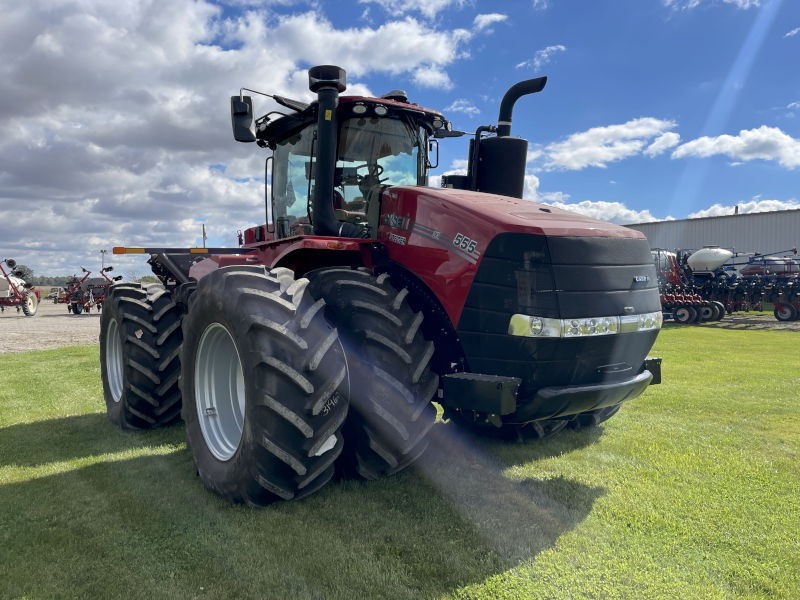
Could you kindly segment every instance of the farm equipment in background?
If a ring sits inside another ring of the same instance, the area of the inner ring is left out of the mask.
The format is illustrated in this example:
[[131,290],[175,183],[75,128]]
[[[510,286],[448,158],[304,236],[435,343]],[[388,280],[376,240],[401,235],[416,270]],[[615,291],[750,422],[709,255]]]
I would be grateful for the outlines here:
[[520,97],[543,90],[546,77],[516,83],[502,99],[498,124],[479,127],[470,145],[467,176],[443,176],[443,190],[426,187],[440,139],[463,136],[439,112],[413,104],[399,89],[378,98],[338,96],[346,89],[345,71],[326,65],[309,70],[309,87],[318,100],[310,104],[264,93],[287,110],[255,118],[252,98],[241,93],[231,98],[233,138],[273,150],[264,167],[269,179],[266,223],[243,231],[239,248],[114,248],[114,253],[150,254],[149,265],[162,284],[117,283],[110,289],[101,321],[100,348],[102,381],[109,419],[122,429],[143,430],[184,419],[196,470],[207,488],[230,501],[256,506],[303,497],[325,485],[337,467],[345,474],[374,479],[404,470],[425,451],[436,416],[433,400],[443,405],[446,418],[471,430],[505,432],[514,438],[542,437],[564,428],[598,425],[660,380],[660,358],[647,357],[660,329],[662,316],[648,242],[640,232],[522,199],[528,142],[510,135],[513,107]]
[[108,266],[100,270],[101,277],[90,278],[91,272],[81,267],[82,272],[86,274],[81,279],[74,275],[67,279],[67,291],[63,296],[59,296],[54,300],[58,303],[66,303],[68,312],[77,315],[90,312],[94,306],[100,312],[109,288],[114,282],[122,279],[122,277],[109,278],[105,273],[113,271],[113,266]]
[[[728,258],[723,255],[726,251],[715,248],[706,253],[704,249],[697,252],[698,257],[694,260],[679,251],[670,251],[662,249],[652,249],[651,253],[657,274],[660,298],[664,318],[672,318],[674,322],[684,324],[707,321],[717,321],[724,318],[726,311],[726,303],[721,300],[727,292],[727,276],[716,272]],[[697,278],[688,261],[692,261],[697,268]]]
[[[3,276],[0,280],[0,312],[4,312],[6,307],[16,307],[17,312],[22,311],[25,316],[35,316],[41,296],[38,290],[33,289],[33,285],[22,279],[23,272],[16,270],[17,264],[13,259],[0,260],[0,272]],[[4,268],[3,263],[8,267],[9,271]]]
[[750,257],[748,263],[739,269],[740,275],[745,279],[752,282],[757,291],[765,300],[774,304],[774,315],[777,320],[786,322],[798,320],[800,316],[800,263],[790,256],[797,256],[797,248],[766,254],[756,254]]
[[[653,249],[652,253],[658,276],[662,307],[665,317],[680,323],[689,323],[722,318],[726,312],[730,314],[741,311],[763,311],[763,301],[773,303],[775,317],[782,321],[796,320],[800,311],[800,265],[786,254],[796,254],[796,249],[766,254],[750,254],[747,263],[735,263],[733,259],[744,254],[712,246],[701,249],[667,251],[662,249]],[[725,310],[718,316],[711,313],[721,307]]]

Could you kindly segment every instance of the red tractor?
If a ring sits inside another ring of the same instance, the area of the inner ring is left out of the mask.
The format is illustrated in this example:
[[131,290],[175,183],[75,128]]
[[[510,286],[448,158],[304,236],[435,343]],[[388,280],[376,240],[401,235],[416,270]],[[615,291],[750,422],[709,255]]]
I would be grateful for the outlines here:
[[643,233],[522,199],[528,141],[510,136],[513,106],[520,97],[543,90],[546,77],[517,83],[503,97],[498,126],[480,126],[471,142],[468,175],[444,177],[442,190],[426,187],[440,139],[460,136],[440,112],[420,107],[398,90],[377,98],[339,96],[347,88],[343,69],[326,65],[309,70],[309,85],[318,100],[310,104],[264,93],[287,110],[255,118],[252,98],[238,94],[231,99],[233,138],[273,151],[265,166],[269,178],[266,224],[243,231],[239,249],[114,248],[114,252],[149,254],[151,268],[164,285],[118,284],[111,287],[101,321],[101,371],[109,419],[123,429],[145,430],[183,418],[196,469],[206,486],[226,499],[257,506],[306,496],[326,484],[335,470],[372,480],[405,469],[425,451],[437,415],[433,400],[444,407],[446,417],[473,430],[539,438],[563,428],[598,425],[660,378],[660,359],[647,357],[662,324],[655,268]]
[[[32,284],[26,282],[22,277],[23,273],[16,270],[17,264],[13,259],[0,260],[0,272],[3,276],[0,280],[0,312],[4,312],[6,307],[16,307],[17,312],[22,311],[25,316],[34,317],[41,299],[40,292],[34,289]],[[9,271],[4,268],[3,263],[8,267]]]

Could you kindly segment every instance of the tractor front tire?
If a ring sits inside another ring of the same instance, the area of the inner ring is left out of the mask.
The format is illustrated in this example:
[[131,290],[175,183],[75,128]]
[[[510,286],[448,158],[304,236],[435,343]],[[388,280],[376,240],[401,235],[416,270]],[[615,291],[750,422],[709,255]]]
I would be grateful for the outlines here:
[[369,480],[396,473],[408,467],[424,452],[428,444],[427,434],[435,423],[436,411],[430,402],[438,390],[439,378],[429,367],[435,344],[425,339],[420,328],[424,313],[414,313],[407,301],[408,289],[397,290],[390,285],[388,273],[376,277],[369,270],[334,267],[308,273],[314,297],[324,299],[329,314],[340,333],[350,374],[350,400],[352,411],[345,428],[345,449],[338,464],[341,474],[346,477],[358,475]]
[[333,475],[335,462],[345,444],[340,430],[348,413],[348,401],[339,389],[347,386],[347,371],[337,329],[325,319],[324,301],[318,300],[307,290],[308,279],[295,280],[289,269],[275,269],[268,273],[263,267],[251,265],[222,267],[201,278],[191,299],[183,299],[191,306],[182,326],[185,338],[182,356],[183,416],[196,471],[207,488],[232,503],[261,507],[279,500],[299,499],[321,488]]
[[180,418],[181,397],[178,380],[181,371],[180,354],[183,337],[181,327],[181,315],[169,292],[158,284],[143,285],[135,283],[111,287],[105,301],[106,306],[101,315],[100,348],[101,373],[108,418],[122,430],[144,430],[175,422]]
[[22,310],[25,316],[32,317],[36,314],[38,307],[38,299],[34,292],[28,292],[24,294],[22,306]]

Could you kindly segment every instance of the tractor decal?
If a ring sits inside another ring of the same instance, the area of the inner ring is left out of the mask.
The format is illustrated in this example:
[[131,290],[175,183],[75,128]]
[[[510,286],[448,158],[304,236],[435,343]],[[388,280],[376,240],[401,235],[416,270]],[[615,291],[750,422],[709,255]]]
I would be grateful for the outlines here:
[[[439,245],[456,254],[473,265],[477,264],[481,254],[476,249],[478,242],[460,233],[456,234],[455,238],[449,236],[440,231],[414,221],[407,217],[391,214],[385,217],[384,222],[391,227],[415,234]],[[405,238],[400,238],[403,242],[393,238],[399,238],[394,234],[389,234],[389,240],[404,245],[406,244]]]

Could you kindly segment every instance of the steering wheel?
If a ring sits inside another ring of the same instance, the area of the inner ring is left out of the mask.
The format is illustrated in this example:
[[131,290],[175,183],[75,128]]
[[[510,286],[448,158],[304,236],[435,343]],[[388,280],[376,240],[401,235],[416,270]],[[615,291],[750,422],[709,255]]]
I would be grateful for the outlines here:
[[373,175],[380,176],[384,171],[384,167],[377,163],[372,164],[367,163],[353,167],[357,170],[364,168],[369,168],[374,169]]
[[[384,171],[384,167],[379,164],[375,163],[373,164],[365,164],[356,166],[355,169],[358,170],[364,168],[368,168],[369,170],[367,175],[356,174],[357,185],[361,186],[364,180],[371,181],[377,180],[379,184],[383,182],[379,178]],[[369,185],[375,185],[373,182]]]

